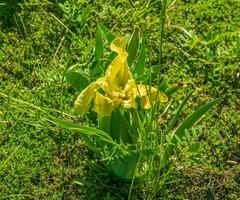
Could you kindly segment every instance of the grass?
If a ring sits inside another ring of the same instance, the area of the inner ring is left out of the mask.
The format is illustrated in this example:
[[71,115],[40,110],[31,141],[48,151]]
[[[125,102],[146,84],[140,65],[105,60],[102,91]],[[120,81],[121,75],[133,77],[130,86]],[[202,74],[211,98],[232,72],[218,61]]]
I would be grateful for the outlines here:
[[[175,162],[168,184],[163,184],[158,193],[158,198],[167,199],[237,199],[240,194],[239,188],[240,176],[239,95],[240,38],[239,25],[240,17],[239,13],[240,5],[237,0],[183,1],[178,0],[171,3],[167,8],[162,53],[161,76],[166,78],[169,83],[184,82],[191,82],[195,88],[194,94],[184,115],[191,113],[197,106],[217,97],[222,97],[221,103],[201,120],[201,127],[195,127],[197,132],[202,132],[199,138],[192,137],[190,142],[199,144],[197,153],[190,153],[187,141],[183,142],[174,156]],[[134,25],[146,35],[148,49],[146,49],[147,65],[151,66],[153,80],[157,78],[156,71],[159,66],[159,54],[161,49],[159,41],[160,35],[160,27],[159,20],[161,5],[158,1],[116,1],[89,2],[77,0],[67,1],[43,1],[29,0],[16,3],[0,3],[0,92],[40,107],[52,109],[69,113],[68,120],[76,119],[72,105],[78,94],[68,85],[63,76],[67,68],[76,69],[82,69],[87,71],[92,60],[92,49],[95,43],[96,21],[100,21],[116,35],[132,34]],[[94,155],[86,149],[78,134],[64,131],[42,119],[48,116],[36,109],[0,95],[0,198],[5,199],[99,199],[126,199],[129,194],[129,184],[121,182],[109,174],[103,173],[97,173],[90,167],[89,160],[94,159]],[[132,199],[147,198],[148,187],[136,182],[133,187],[132,194]],[[191,88],[186,88],[174,96],[171,110],[177,107]],[[162,124],[170,117],[171,111],[162,118]],[[48,110],[57,117],[62,115],[58,113]]]

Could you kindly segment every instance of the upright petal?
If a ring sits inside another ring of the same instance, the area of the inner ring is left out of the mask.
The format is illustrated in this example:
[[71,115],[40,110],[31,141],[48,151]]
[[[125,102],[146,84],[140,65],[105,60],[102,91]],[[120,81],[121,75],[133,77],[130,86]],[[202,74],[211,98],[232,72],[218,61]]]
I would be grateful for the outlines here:
[[123,37],[118,37],[114,39],[111,43],[110,48],[111,50],[116,52],[116,53],[120,54],[124,52],[126,52],[127,40]]
[[116,91],[120,90],[124,88],[127,82],[131,76],[127,62],[127,58],[128,54],[126,50],[127,40],[123,37],[119,37],[112,41],[110,48],[112,48],[110,49],[118,53],[118,55],[117,55],[109,66],[106,73],[106,76],[105,76],[109,87],[108,90],[111,91],[113,90]]

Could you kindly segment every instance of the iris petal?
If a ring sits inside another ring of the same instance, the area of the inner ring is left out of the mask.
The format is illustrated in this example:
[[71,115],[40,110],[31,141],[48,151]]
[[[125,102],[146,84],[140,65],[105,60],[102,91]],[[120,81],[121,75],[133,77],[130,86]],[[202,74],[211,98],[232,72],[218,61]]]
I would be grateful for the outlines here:
[[[96,81],[90,84],[87,88],[82,91],[75,102],[75,107],[77,112],[82,115],[88,112],[92,100],[94,99],[94,106],[93,110],[102,116],[107,116],[111,115],[112,110],[121,105],[125,108],[132,108],[136,109],[137,105],[135,99],[139,95],[141,99],[143,107],[147,109],[151,108],[152,102],[158,101],[162,102],[166,102],[168,99],[166,95],[158,92],[156,88],[150,86],[140,85],[136,85],[135,81],[129,69],[127,61],[128,54],[126,49],[127,41],[124,37],[118,37],[111,42],[110,49],[118,54],[114,59],[107,69],[105,77],[101,77]],[[101,88],[103,90],[101,95],[98,91]]]
[[99,115],[103,117],[104,116],[110,116],[112,111],[113,111],[113,109],[117,106],[113,100],[105,96],[104,96],[98,92],[96,92],[94,100],[94,106],[93,110],[99,114]]
[[158,90],[155,88],[151,86],[141,85],[139,85],[137,86],[139,91],[142,102],[143,107],[146,109],[147,109],[151,108],[151,104],[157,100],[157,96]]
[[114,39],[111,44],[110,47],[111,50],[116,52],[116,53],[120,54],[124,52],[125,52],[127,44],[127,40],[123,37],[118,37]]
[[160,93],[159,96],[159,101],[162,103],[164,103],[168,101],[168,96],[166,94],[162,93]]
[[122,106],[125,108],[135,108],[136,110],[137,106],[137,103],[136,105],[135,99],[137,95],[136,85],[134,80],[133,79],[129,79],[131,80],[128,80],[127,84],[124,90],[125,96],[125,97],[123,101]]
[[131,75],[127,62],[128,52],[127,54],[126,48],[127,40],[123,37],[119,37],[112,41],[110,48],[112,48],[110,49],[118,53],[117,57],[114,58],[114,59],[108,68],[105,76],[109,87],[108,90],[111,91],[111,90],[118,91],[122,89],[126,84],[129,79],[130,79]]
[[77,113],[81,115],[83,115],[87,113],[90,107],[92,99],[93,99],[95,92],[95,90],[98,88],[98,84],[96,82],[92,82],[88,87],[83,90],[77,98],[74,105]]

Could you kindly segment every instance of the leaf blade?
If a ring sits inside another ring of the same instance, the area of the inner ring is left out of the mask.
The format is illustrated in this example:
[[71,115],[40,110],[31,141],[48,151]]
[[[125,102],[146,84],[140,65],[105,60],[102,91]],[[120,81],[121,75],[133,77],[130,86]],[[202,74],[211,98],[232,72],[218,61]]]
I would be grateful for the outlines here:
[[179,117],[181,112],[189,99],[191,97],[192,93],[192,92],[188,94],[180,105],[174,117],[170,123],[170,124],[167,130],[166,129],[166,133],[169,133],[174,127]]
[[87,77],[83,74],[78,72],[72,71],[67,73],[66,74],[66,79],[69,84],[78,91],[81,91],[89,85],[89,81]]
[[128,62],[129,68],[130,66],[130,69],[133,64],[139,48],[139,34],[138,29],[135,28],[133,34],[131,36],[128,46],[127,50],[129,55],[128,56],[127,60]]
[[[184,120],[183,122],[178,128],[175,132],[174,135],[175,135],[181,140],[184,136],[185,131],[186,129],[189,130],[202,116],[214,106],[219,103],[220,99],[216,99],[212,101],[208,103],[207,103],[199,108]],[[162,157],[161,163],[161,167],[163,167],[167,164],[166,163],[171,155],[178,141],[176,138],[177,137],[172,137],[172,139],[171,141],[166,148]]]
[[103,58],[104,50],[104,44],[102,35],[102,31],[99,25],[97,24],[96,39],[95,51],[97,60],[98,62]]
[[145,39],[144,36],[141,40],[141,46],[138,59],[136,65],[134,69],[134,73],[136,73],[138,75],[142,74],[144,72],[145,64],[146,66],[145,51],[146,48],[145,43]]

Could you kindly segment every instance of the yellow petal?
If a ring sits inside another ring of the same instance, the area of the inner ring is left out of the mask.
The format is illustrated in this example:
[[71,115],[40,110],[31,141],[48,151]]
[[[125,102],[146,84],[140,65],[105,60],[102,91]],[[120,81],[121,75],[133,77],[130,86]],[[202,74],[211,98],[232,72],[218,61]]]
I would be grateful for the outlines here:
[[97,82],[98,88],[102,88],[105,92],[107,90],[108,86],[106,79],[106,77],[102,77],[98,79],[97,78],[96,84]]
[[115,90],[113,91],[118,91],[124,88],[128,80],[130,79],[131,75],[127,62],[127,58],[128,54],[126,50],[126,46],[127,42],[125,38],[123,37],[119,37],[112,41],[110,48],[112,48],[110,49],[118,53],[118,55],[117,55],[109,66],[106,73],[105,77],[108,84],[108,90],[110,91]]
[[108,85],[108,90],[113,90],[117,91],[124,87],[130,77],[130,76],[127,63],[122,63],[119,58],[120,57],[116,57],[109,66],[106,73],[106,78]]
[[151,108],[151,103],[157,100],[157,93],[158,93],[157,89],[151,86],[141,85],[136,86],[138,87],[138,91],[139,91],[142,102],[144,108],[147,109]]
[[88,112],[89,109],[91,104],[91,100],[93,99],[96,89],[100,86],[95,82],[92,82],[88,87],[83,90],[77,98],[74,104],[75,104],[74,106],[78,114],[83,115]]
[[119,37],[115,38],[111,43],[110,48],[112,51],[118,52],[116,53],[120,54],[124,52],[127,52],[125,51],[127,44],[127,40],[123,37]]
[[151,108],[151,104],[148,96],[142,96],[141,98],[143,107],[146,109],[147,109]]
[[168,96],[166,94],[162,93],[160,93],[159,96],[159,101],[162,103],[164,103],[168,101]]
[[94,106],[93,110],[99,114],[99,115],[104,116],[110,116],[112,111],[113,111],[113,109],[117,106],[113,100],[105,96],[104,96],[98,92],[96,92],[94,100]]
[[123,99],[122,106],[125,108],[134,108],[136,109],[137,107],[137,103],[136,105],[135,99],[137,95],[136,84],[134,80],[133,79],[129,79],[131,80],[128,80],[127,84],[124,90],[125,96]]

